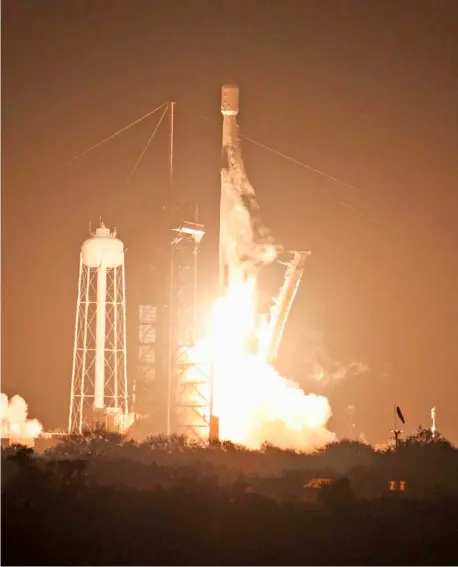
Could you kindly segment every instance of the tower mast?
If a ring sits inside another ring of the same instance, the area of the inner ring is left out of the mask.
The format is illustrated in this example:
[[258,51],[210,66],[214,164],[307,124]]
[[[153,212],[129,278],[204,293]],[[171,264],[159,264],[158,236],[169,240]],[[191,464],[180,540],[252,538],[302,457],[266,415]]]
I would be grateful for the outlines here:
[[174,122],[175,102],[169,102],[170,127],[170,133],[169,156],[169,189],[170,193],[169,198],[172,203],[173,201],[173,168],[174,146]]
[[[167,413],[167,435],[171,436],[172,428],[173,384],[173,359],[174,355],[173,340],[173,326],[172,313],[173,291],[173,262],[172,251],[170,248],[169,277],[168,295],[167,302],[168,307],[167,312],[167,324],[168,328],[167,339]],[[169,102],[170,127],[169,150],[169,193],[167,201],[167,238],[169,237],[170,231],[173,227],[174,215],[174,193],[173,180],[174,135],[174,120],[175,102]]]
[[[200,243],[205,233],[203,226],[197,223],[196,212],[190,214],[187,206],[178,202],[174,184],[174,102],[169,105],[170,117],[169,174],[169,192],[167,200],[167,249],[168,273],[166,309],[167,346],[166,350],[167,410],[167,434],[177,433],[192,437],[202,438],[209,427],[207,411],[206,389],[209,381],[208,361],[196,360],[194,352],[196,319],[195,315],[197,296],[197,260]],[[195,222],[187,221],[188,214]]]

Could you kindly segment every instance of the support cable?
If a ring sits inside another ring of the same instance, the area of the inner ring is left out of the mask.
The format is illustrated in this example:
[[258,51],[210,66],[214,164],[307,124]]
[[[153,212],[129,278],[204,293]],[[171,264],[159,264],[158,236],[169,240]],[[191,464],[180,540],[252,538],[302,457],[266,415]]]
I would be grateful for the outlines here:
[[257,146],[273,153],[278,156],[299,166],[309,170],[322,176],[341,185],[352,189],[358,192],[362,192],[362,190],[356,186],[339,178],[326,173],[312,166],[301,161],[264,144],[257,141],[245,135],[239,134],[239,137]]
[[165,102],[153,110],[145,114],[137,119],[126,126],[118,130],[114,133],[76,155],[71,158],[65,162],[67,164],[76,160],[82,157],[94,149],[102,145],[108,141],[114,138],[128,129],[132,127],[155,113],[161,109],[165,106],[167,107],[169,103]]
[[[131,123],[78,154],[65,162],[66,164],[76,160],[127,130],[155,113],[165,107],[165,110],[133,169],[127,179],[128,184],[140,161],[143,157],[159,126],[167,110],[170,106],[170,102],[165,102],[151,111],[140,117]],[[240,138],[272,153],[283,159],[319,175],[341,185],[352,189],[359,192],[363,191],[356,186],[339,178],[326,173],[314,167],[262,143],[252,138],[239,133]],[[393,234],[394,229],[370,216],[365,212],[344,200],[335,196],[335,195],[316,186],[312,186],[312,189],[334,200],[343,207],[364,218],[372,224],[376,225]],[[200,118],[214,125],[220,126],[220,124],[204,115],[201,115]]]
[[[307,169],[341,185],[352,189],[358,192],[363,192],[362,189],[335,176],[333,176],[308,164],[275,149],[238,132],[238,136],[252,144],[271,152],[280,157],[303,168]],[[201,114],[200,118],[215,125],[220,125],[217,122]]]
[[[362,190],[354,185],[344,181],[334,176],[328,174],[273,148],[242,134],[238,133],[238,136],[243,139],[282,158],[301,167],[309,170],[337,183],[344,186],[354,189],[355,191],[362,192]],[[343,207],[364,218],[369,222],[382,228],[388,232],[393,233],[395,232],[393,228],[379,221],[365,212],[344,200],[325,190],[317,186],[312,186],[311,188],[325,196],[331,198]],[[200,118],[215,125],[221,126],[216,122],[201,114]]]
[[137,160],[126,181],[126,185],[128,185],[138,166],[140,162],[144,156],[149,146],[156,134],[169,108],[169,104],[167,104],[158,122],[146,144],[140,154]]

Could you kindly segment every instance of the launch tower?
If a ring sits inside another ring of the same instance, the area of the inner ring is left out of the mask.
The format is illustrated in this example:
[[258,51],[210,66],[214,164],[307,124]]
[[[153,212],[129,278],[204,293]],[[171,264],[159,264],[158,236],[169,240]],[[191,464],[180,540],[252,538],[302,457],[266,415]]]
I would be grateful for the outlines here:
[[171,296],[171,334],[170,338],[171,352],[169,416],[169,429],[192,438],[204,438],[208,436],[209,423],[208,406],[211,362],[201,360],[196,345],[197,267],[199,245],[205,234],[203,225],[193,222],[181,222],[172,231],[172,259]]

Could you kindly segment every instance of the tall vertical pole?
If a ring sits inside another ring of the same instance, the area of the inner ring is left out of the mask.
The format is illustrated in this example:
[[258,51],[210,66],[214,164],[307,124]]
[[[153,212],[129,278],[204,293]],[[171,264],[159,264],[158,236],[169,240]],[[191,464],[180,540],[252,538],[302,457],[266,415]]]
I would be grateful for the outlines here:
[[431,430],[432,436],[435,437],[436,435],[436,407],[434,406],[431,410],[431,417],[432,421]]
[[125,273],[125,251],[123,255],[121,267],[121,298],[122,320],[122,330],[123,336],[122,340],[123,358],[122,357],[123,363],[124,396],[123,405],[123,410],[126,416],[129,412],[128,395],[127,365],[127,342],[126,319],[126,296]]
[[[192,318],[192,335],[191,339],[194,345],[197,337],[196,333],[197,317],[197,299],[198,277],[197,273],[198,265],[198,251],[200,244],[200,240],[194,239],[194,279],[193,286],[194,284],[193,295]],[[195,218],[194,222],[198,225],[198,205],[196,202],[195,213]]]
[[112,307],[113,319],[113,345],[114,353],[113,351],[114,373],[114,406],[119,410],[120,407],[118,397],[119,393],[118,384],[118,368],[119,346],[118,316],[119,301],[118,296],[118,272],[121,268],[117,266],[113,268],[113,303]]
[[81,305],[81,286],[83,275],[83,266],[82,255],[80,252],[80,262],[79,269],[78,288],[77,305],[75,322],[74,343],[73,359],[72,372],[71,393],[69,417],[68,433],[72,434],[72,424],[74,408],[75,383],[76,379],[76,360],[78,352],[79,328]]
[[97,267],[97,296],[96,319],[96,337],[95,370],[95,384],[94,407],[97,409],[104,409],[105,375],[105,358],[106,326],[106,312],[107,290],[107,270],[102,259],[101,265]]
[[173,328],[174,321],[173,318],[173,304],[174,300],[173,296],[174,284],[174,253],[173,244],[171,244],[169,257],[170,263],[169,279],[168,294],[169,294],[167,319],[168,325],[167,362],[168,397],[167,400],[167,435],[170,436],[172,432],[172,415],[173,369],[173,353],[174,355],[173,342],[174,337]]
[[170,192],[169,196],[171,204],[173,201],[173,168],[174,136],[174,120],[175,102],[169,102],[170,127],[170,135],[169,158],[169,188]]
[[[167,435],[171,436],[172,428],[172,406],[173,402],[172,398],[173,386],[173,357],[174,353],[173,342],[173,249],[170,249],[169,263],[169,274],[170,279],[169,284],[168,311],[167,315],[168,331],[167,373],[168,387],[167,414]],[[168,208],[167,219],[167,237],[168,239],[172,228],[174,207],[173,166],[174,138],[174,118],[175,102],[169,102],[170,128],[169,165],[169,193],[167,201]]]
[[82,365],[81,376],[80,405],[79,426],[78,433],[81,434],[83,427],[83,415],[85,395],[87,364],[87,350],[88,327],[89,321],[88,317],[89,311],[89,296],[91,281],[91,269],[89,266],[85,266],[86,276],[85,302],[84,315],[84,323],[83,346]]

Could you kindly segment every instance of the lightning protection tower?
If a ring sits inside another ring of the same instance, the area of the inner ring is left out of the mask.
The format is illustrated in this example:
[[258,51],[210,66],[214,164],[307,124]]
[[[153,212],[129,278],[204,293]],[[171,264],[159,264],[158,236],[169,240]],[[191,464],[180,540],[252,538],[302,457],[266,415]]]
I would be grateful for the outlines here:
[[116,236],[116,231],[111,232],[102,222],[99,228],[84,242],[81,249],[73,363],[69,420],[69,433],[82,433],[84,429],[89,429],[96,425],[103,424],[111,429],[122,430],[126,424],[128,413],[128,399],[126,361],[126,318],[124,252],[124,245]]

